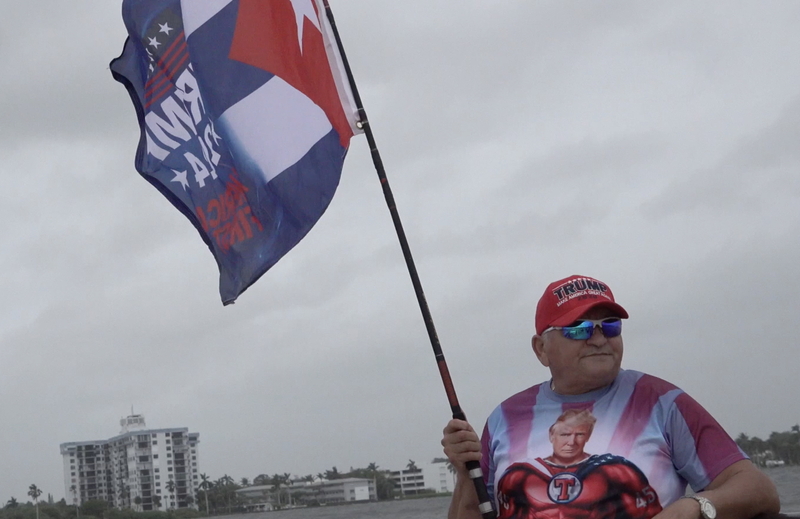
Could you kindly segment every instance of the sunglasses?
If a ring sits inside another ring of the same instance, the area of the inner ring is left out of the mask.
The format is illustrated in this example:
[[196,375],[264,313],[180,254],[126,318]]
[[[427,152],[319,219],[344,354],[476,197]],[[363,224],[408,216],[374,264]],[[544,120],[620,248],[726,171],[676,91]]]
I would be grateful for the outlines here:
[[560,330],[562,334],[565,338],[576,340],[587,340],[593,335],[595,327],[599,326],[604,336],[608,338],[612,338],[621,335],[622,321],[620,318],[604,318],[606,319],[596,320],[584,319],[577,321],[571,325],[561,327],[555,326],[547,328],[542,334],[546,333],[551,330]]

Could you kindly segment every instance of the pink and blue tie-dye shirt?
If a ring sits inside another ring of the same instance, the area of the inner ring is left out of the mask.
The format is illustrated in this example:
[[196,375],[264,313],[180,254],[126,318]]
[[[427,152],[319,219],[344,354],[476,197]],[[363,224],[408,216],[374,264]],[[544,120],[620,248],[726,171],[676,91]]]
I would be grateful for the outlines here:
[[497,507],[495,487],[512,464],[528,464],[538,466],[553,453],[548,430],[567,409],[588,409],[597,420],[584,449],[587,455],[611,454],[622,457],[634,464],[645,475],[662,506],[666,506],[685,494],[687,482],[696,491],[703,489],[728,466],[747,457],[711,415],[681,389],[661,379],[637,371],[623,370],[611,386],[583,395],[561,395],[552,391],[547,383],[534,386],[511,397],[499,405],[488,418],[482,437],[483,455],[481,463],[485,479]]

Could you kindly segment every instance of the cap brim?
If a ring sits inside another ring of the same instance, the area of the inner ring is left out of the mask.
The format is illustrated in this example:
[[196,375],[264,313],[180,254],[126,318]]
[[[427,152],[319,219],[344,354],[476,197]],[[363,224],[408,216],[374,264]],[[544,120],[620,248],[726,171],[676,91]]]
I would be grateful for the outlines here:
[[550,326],[566,326],[576,321],[584,314],[591,309],[598,307],[605,307],[610,309],[619,317],[626,320],[629,316],[623,307],[616,303],[605,301],[601,301],[599,302],[591,302],[579,307],[575,308],[563,315],[557,320],[550,324]]

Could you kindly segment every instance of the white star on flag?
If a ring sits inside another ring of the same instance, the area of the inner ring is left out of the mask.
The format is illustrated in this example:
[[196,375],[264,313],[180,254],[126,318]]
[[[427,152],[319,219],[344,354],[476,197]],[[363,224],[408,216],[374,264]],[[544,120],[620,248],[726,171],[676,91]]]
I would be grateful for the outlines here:
[[187,175],[187,171],[181,171],[171,170],[175,173],[176,177],[170,181],[173,182],[179,182],[183,187],[185,192],[189,185]]
[[149,40],[149,45],[152,46],[157,49],[161,44],[157,40],[156,38],[148,38]]
[[303,49],[303,36],[304,18],[307,18],[321,31],[320,23],[313,5],[312,0],[290,0],[294,11],[297,25],[299,46],[302,55]]
[[174,29],[170,27],[169,27],[168,23],[163,23],[165,24],[158,24],[160,28],[159,32],[164,33],[168,35]]

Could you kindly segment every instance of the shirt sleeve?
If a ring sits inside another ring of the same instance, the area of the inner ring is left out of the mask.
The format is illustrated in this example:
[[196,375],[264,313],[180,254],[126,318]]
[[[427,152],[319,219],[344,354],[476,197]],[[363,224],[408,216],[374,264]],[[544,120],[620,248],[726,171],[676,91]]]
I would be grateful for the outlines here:
[[733,463],[748,458],[717,421],[698,403],[687,394],[682,392],[674,399],[668,410],[666,420],[666,438],[671,450],[673,464],[676,470],[691,486],[695,492],[703,490],[724,470]]

